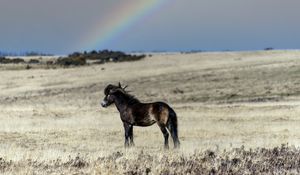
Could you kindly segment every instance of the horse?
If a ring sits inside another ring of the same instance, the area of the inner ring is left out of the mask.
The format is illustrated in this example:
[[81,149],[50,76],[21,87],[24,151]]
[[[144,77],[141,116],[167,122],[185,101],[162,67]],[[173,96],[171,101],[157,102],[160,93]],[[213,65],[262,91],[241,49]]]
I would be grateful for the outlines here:
[[101,103],[101,106],[105,108],[114,103],[120,114],[120,117],[123,123],[125,134],[125,148],[129,147],[134,146],[133,133],[133,126],[138,126],[145,127],[153,125],[155,123],[157,123],[164,137],[164,148],[169,150],[169,145],[168,141],[169,135],[170,132],[174,144],[174,148],[179,148],[180,142],[178,136],[178,125],[177,116],[174,110],[167,104],[163,102],[142,103],[136,98],[125,90],[129,86],[122,87],[121,82],[117,85],[108,84],[104,90],[105,97]]

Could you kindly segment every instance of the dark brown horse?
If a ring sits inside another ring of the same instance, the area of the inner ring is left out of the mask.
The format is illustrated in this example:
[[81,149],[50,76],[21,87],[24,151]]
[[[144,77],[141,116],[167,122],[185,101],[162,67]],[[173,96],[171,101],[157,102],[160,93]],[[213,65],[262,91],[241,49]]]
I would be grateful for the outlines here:
[[133,137],[133,126],[143,126],[143,127],[152,125],[155,123],[157,123],[161,130],[164,136],[164,144],[165,148],[169,149],[168,138],[170,133],[173,139],[174,145],[175,148],[179,148],[180,143],[178,137],[177,122],[177,118],[176,114],[173,109],[166,104],[162,102],[146,103],[141,103],[138,99],[131,95],[124,89],[127,87],[122,87],[120,82],[118,86],[109,84],[104,91],[105,97],[101,103],[102,107],[107,107],[114,103],[120,113],[120,116],[124,126],[125,132],[125,147],[134,146]]

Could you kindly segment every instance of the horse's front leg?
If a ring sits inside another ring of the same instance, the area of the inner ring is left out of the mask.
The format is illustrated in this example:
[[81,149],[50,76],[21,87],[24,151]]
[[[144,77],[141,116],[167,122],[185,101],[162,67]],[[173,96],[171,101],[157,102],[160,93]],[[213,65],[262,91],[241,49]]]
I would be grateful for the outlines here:
[[129,134],[130,142],[130,146],[135,146],[133,138],[133,125],[130,125],[129,128]]
[[123,122],[125,134],[125,145],[124,143],[125,148],[129,147],[130,146],[129,143],[130,129],[130,124]]

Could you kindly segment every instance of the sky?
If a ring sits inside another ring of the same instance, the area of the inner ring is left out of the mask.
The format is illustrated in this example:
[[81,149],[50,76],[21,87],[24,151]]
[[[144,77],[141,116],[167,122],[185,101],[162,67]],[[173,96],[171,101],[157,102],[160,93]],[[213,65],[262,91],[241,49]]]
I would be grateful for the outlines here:
[[0,0],[0,51],[12,52],[33,51],[56,54],[67,54],[75,51],[108,49],[126,51],[177,51],[200,50],[216,51],[229,50],[258,50],[270,47],[277,49],[300,49],[300,0],[194,0],[83,0]]

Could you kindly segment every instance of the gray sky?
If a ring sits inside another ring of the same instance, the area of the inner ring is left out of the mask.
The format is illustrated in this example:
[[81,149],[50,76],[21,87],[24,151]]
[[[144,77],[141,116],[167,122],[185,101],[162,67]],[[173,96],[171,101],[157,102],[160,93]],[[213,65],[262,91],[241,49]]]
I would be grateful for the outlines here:
[[[251,50],[262,49],[266,47],[273,47],[277,49],[299,49],[300,45],[300,24],[299,20],[300,14],[300,0],[193,0],[174,0],[168,2],[165,6],[151,14],[145,16],[135,23],[129,26],[127,30],[119,33],[115,36],[113,40],[103,45],[88,49],[111,49],[127,51],[151,51],[156,50],[177,51],[197,49],[200,50]],[[111,11],[122,2],[126,1],[127,5],[134,5],[137,0],[60,0],[0,0],[0,51],[26,51],[30,50],[50,53],[61,54],[70,53],[77,50],[87,49],[86,48],[79,48],[84,37],[89,35],[90,29],[98,23],[105,24],[102,20],[111,20],[103,18],[111,13],[119,13]]]

